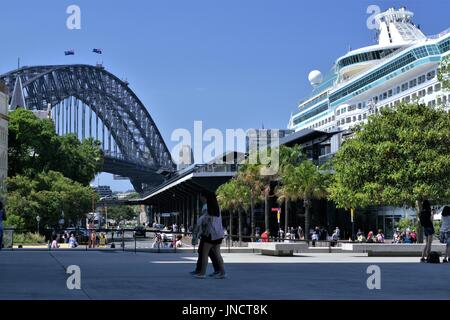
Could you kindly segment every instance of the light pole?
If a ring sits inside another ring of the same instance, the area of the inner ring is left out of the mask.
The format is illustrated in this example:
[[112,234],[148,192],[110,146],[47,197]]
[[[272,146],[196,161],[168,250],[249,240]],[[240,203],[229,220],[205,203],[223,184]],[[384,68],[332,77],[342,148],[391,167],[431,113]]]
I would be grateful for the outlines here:
[[354,222],[354,213],[355,209],[351,208],[351,216],[352,232],[352,241],[354,241],[355,237]]
[[40,234],[40,222],[41,218],[38,214],[36,218],[37,222],[38,234]]

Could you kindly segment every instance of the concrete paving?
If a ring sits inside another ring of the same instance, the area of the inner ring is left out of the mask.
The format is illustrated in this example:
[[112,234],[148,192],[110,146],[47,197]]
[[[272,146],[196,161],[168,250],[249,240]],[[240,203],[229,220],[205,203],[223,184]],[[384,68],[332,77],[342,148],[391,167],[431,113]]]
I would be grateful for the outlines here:
[[[416,257],[368,257],[364,254],[340,254],[319,253],[297,254],[292,257],[273,257],[247,253],[223,253],[228,275],[228,279],[194,279],[187,274],[194,269],[196,255],[189,253],[138,253],[114,251],[54,251],[50,252],[14,251],[0,251],[0,299],[135,299],[216,300],[241,299],[262,300],[273,299],[277,300],[322,299],[450,299],[450,264],[420,264]],[[67,279],[66,268],[71,265],[78,265],[81,269],[81,290],[68,290],[66,284]],[[369,276],[366,272],[369,265],[378,265],[381,269],[381,290],[369,290],[366,283]]]

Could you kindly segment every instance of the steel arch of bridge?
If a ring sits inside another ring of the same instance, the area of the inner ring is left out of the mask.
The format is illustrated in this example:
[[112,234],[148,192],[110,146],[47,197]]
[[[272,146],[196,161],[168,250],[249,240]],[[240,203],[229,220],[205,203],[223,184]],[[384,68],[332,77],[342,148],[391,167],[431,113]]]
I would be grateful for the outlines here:
[[[114,159],[112,166],[118,161],[124,161],[128,164],[135,164],[155,172],[159,170],[173,171],[175,167],[168,149],[155,123],[144,105],[129,87],[127,83],[121,80],[100,66],[80,65],[56,65],[52,66],[42,66],[24,67],[0,76],[12,93],[18,75],[22,81],[26,107],[31,110],[47,110],[49,106],[54,107],[65,100],[73,97],[86,105],[95,113],[112,135],[121,153],[120,159]],[[132,182],[136,189],[137,184]],[[111,169],[107,172],[115,170]]]

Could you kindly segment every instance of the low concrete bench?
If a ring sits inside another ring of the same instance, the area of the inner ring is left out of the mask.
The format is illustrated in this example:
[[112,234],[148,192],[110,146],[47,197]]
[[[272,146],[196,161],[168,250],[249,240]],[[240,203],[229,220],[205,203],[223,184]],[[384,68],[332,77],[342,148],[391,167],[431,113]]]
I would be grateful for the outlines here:
[[[343,252],[366,253],[370,256],[421,256],[424,244],[391,244],[369,243],[342,243],[341,246]],[[445,250],[445,244],[433,243],[432,246],[431,251],[435,251],[439,252],[443,254]]]
[[261,254],[265,255],[280,256],[292,256],[294,252],[306,252],[308,249],[308,244],[305,242],[290,243],[278,242],[248,242],[248,248],[260,250]]

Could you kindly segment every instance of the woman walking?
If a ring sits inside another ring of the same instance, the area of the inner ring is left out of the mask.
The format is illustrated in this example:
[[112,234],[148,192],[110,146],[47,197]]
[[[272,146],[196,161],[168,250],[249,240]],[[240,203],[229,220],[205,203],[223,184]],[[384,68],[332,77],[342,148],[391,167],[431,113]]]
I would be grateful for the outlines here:
[[433,236],[435,232],[432,220],[431,206],[429,200],[424,200],[422,203],[422,210],[420,213],[420,223],[424,230],[425,240],[425,247],[423,248],[422,255],[420,262],[426,262],[427,258],[430,253]]
[[442,212],[441,219],[442,224],[441,225],[441,238],[446,245],[446,248],[443,261],[444,263],[448,263],[448,258],[450,254],[450,206],[445,206]]
[[208,256],[210,257],[213,263],[215,271],[211,276],[217,279],[222,279],[226,277],[223,260],[220,251],[220,246],[224,237],[223,225],[222,224],[222,219],[217,201],[214,194],[206,193],[202,193],[201,200],[203,204],[202,215],[198,220],[198,228],[200,228],[200,234],[199,257],[197,263],[197,268],[193,273],[193,277],[201,279],[205,278],[208,261]]

